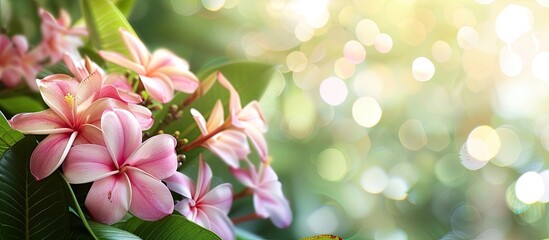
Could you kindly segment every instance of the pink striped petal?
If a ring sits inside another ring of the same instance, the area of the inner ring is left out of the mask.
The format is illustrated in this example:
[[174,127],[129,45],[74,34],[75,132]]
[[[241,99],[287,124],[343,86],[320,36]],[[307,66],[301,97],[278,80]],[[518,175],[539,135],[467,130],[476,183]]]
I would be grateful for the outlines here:
[[140,126],[136,118],[128,111],[119,109],[115,109],[112,111],[108,111],[104,113],[101,119],[101,127],[106,146],[117,167],[121,167],[128,158],[141,144],[142,135]]
[[262,185],[261,191],[256,191],[256,194],[254,196],[254,206],[258,215],[263,216],[267,216],[270,218],[274,225],[280,228],[285,228],[289,226],[292,221],[292,213],[287,200],[282,193],[282,186],[280,182],[274,181],[267,184]]
[[200,211],[206,216],[209,223],[208,229],[209,229],[218,235],[221,239],[230,240],[235,239],[234,225],[227,215],[227,214],[217,208],[210,206],[200,206]]
[[264,162],[267,160],[268,154],[267,144],[264,136],[262,132],[255,128],[251,127],[247,127],[243,129],[245,130],[244,131],[251,141],[258,152],[259,155],[262,162]]
[[75,141],[73,145],[85,144],[90,144],[105,145],[102,132],[101,129],[94,125],[90,124],[83,124],[78,130],[78,136],[75,140]]
[[142,130],[144,131],[150,129],[154,123],[154,119],[152,117],[152,112],[147,108],[143,106],[135,104],[129,104],[128,103],[127,108],[137,119]]
[[124,75],[120,74],[109,74],[104,81],[104,85],[101,89],[99,98],[107,97],[112,98],[128,103],[133,103],[137,104],[142,102],[142,98],[137,94],[132,89]]
[[223,184],[219,185],[212,189],[205,195],[203,197],[200,201],[201,207],[203,204],[215,207],[222,211],[225,215],[229,213],[231,206],[232,206],[233,196],[232,186],[228,182]]
[[141,65],[130,60],[123,55],[119,53],[107,51],[99,51],[98,54],[104,59],[109,62],[111,62],[116,64],[134,71],[139,74],[145,74],[146,72],[145,68]]
[[21,132],[25,134],[46,134],[69,133],[74,131],[70,126],[51,109],[47,109],[40,112],[30,113],[21,113],[14,116],[10,119],[10,124],[12,128]]
[[76,90],[78,85],[78,81],[67,75],[61,74],[55,74],[47,77],[42,80],[38,80],[37,83],[41,93],[43,99],[48,106],[54,111],[63,119],[68,123],[74,123],[76,110]]
[[102,78],[99,72],[95,71],[88,76],[78,84],[76,92],[76,104],[78,107],[77,112],[81,112],[86,110],[96,99],[98,99],[102,83]]
[[218,100],[214,106],[208,119],[208,121],[206,125],[206,130],[207,128],[208,132],[212,131],[223,124],[224,122],[224,115],[223,106],[220,100]]
[[200,82],[196,76],[192,72],[184,70],[180,68],[174,67],[166,67],[168,68],[163,68],[158,71],[161,72],[169,77],[172,81],[174,85],[175,90],[186,93],[192,93],[196,91],[200,84]]
[[78,184],[91,182],[119,173],[111,158],[106,147],[100,145],[90,144],[83,144],[72,147],[63,164],[63,172],[70,184]]
[[176,171],[173,175],[163,180],[166,184],[169,189],[175,192],[180,194],[184,197],[186,198],[190,198],[194,195],[195,189],[193,181],[188,177],[182,173]]
[[208,165],[203,159],[201,155],[199,157],[199,164],[198,177],[196,185],[196,191],[193,197],[193,199],[197,200],[197,201],[208,192],[210,185],[212,176],[212,172],[210,167]]
[[69,70],[74,76],[77,80],[81,81],[86,78],[89,74],[87,70],[84,68],[80,62],[80,56],[77,55],[77,53],[72,54],[66,53],[65,53],[63,57],[63,60],[65,64]]
[[106,98],[97,100],[90,105],[84,112],[80,114],[79,119],[79,123],[86,123],[94,125],[99,127],[100,125],[102,115],[105,111],[110,110],[114,108],[121,108],[125,105],[121,102],[113,99]]
[[177,169],[177,156],[175,150],[177,142],[173,136],[166,134],[161,134],[150,138],[137,148],[127,160],[124,164],[138,168],[161,180],[169,177],[175,173]]
[[95,181],[89,191],[85,201],[85,205],[93,219],[105,224],[110,225],[119,221],[125,216],[130,206],[132,199],[132,189],[126,174],[117,174]]
[[143,66],[147,66],[149,64],[150,54],[150,53],[146,47],[138,37],[128,32],[127,30],[120,28],[119,30],[121,34],[127,48],[134,61],[139,64]]
[[166,103],[173,99],[174,93],[173,94],[174,88],[173,84],[166,75],[157,74],[153,77],[143,76],[145,75],[139,75],[142,82],[146,90],[152,98],[162,103]]
[[175,204],[174,209],[174,210],[179,212],[180,213],[188,219],[192,221],[196,218],[196,214],[197,214],[196,208],[193,207],[192,209],[190,206],[190,201],[194,201],[193,202],[195,201],[191,199],[183,199]]
[[169,50],[161,48],[154,51],[149,62],[148,67],[149,72],[157,71],[164,68],[173,67],[181,70],[182,71],[189,71],[189,66],[188,62],[183,59],[179,57]]
[[68,153],[78,133],[74,132],[71,134],[67,133],[59,134],[54,134],[50,135],[40,142],[33,152],[31,156],[30,163],[30,170],[33,176],[38,180],[40,180],[48,176],[52,173],[61,165]]
[[134,167],[128,167],[128,171],[126,173],[129,177],[132,188],[132,199],[130,207],[130,212],[134,215],[146,221],[156,221],[172,213],[174,208],[174,203],[169,189],[159,180]]
[[218,80],[220,84],[228,90],[230,94],[229,111],[234,125],[238,127],[240,127],[237,120],[236,115],[242,109],[239,95],[232,85],[224,76],[221,72],[218,72],[217,75]]
[[247,142],[246,135],[239,131],[230,129],[231,130],[226,130],[218,134],[206,142],[204,146],[224,161],[228,165],[232,168],[239,168],[239,160],[246,158],[250,151],[249,146]]
[[193,117],[193,118],[197,124],[198,127],[201,132],[201,134],[205,136],[206,135],[208,134],[208,130],[206,127],[206,122],[202,114],[197,110],[193,108],[190,111],[190,112]]
[[245,169],[235,168],[230,168],[230,171],[235,178],[241,183],[245,186],[250,188],[254,188],[256,187],[256,183],[255,179],[257,178],[257,174],[254,169],[254,168]]

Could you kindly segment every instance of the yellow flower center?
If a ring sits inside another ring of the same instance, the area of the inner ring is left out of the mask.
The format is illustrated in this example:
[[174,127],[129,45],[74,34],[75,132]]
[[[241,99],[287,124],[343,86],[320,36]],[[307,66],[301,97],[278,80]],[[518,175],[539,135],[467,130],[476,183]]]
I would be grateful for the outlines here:
[[68,93],[64,98],[65,101],[71,108],[74,107],[75,100],[74,96],[70,93]]

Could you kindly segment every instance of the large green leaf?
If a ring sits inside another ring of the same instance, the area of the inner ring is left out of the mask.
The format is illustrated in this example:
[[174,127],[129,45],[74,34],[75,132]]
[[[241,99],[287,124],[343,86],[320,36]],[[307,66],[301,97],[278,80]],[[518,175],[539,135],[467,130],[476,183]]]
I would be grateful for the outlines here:
[[24,135],[17,131],[12,129],[8,123],[7,120],[1,111],[0,112],[0,155],[4,153],[9,147],[11,147],[18,141],[24,137]]
[[[218,71],[222,72],[235,88],[239,94],[243,105],[260,98],[276,70],[276,66],[268,64],[251,62],[245,62],[241,61],[211,66],[201,71],[198,75],[200,79],[204,79],[209,75]],[[223,103],[225,110],[227,110],[229,99],[229,92],[219,84],[216,83],[204,96],[198,99],[189,106],[200,111],[204,116],[208,116],[216,101],[220,99]],[[183,110],[183,116],[179,119],[161,127],[164,132],[171,133],[179,131],[183,137],[187,138],[191,141],[198,136],[199,131],[192,117],[189,113],[189,108]],[[164,119],[170,105],[174,104],[179,106],[188,96],[179,92],[171,102],[165,105],[163,109],[155,114],[155,119]],[[152,129],[155,131],[160,130],[158,121]],[[187,154],[187,157],[194,157],[197,152]]]
[[133,9],[135,2],[135,0],[112,0],[117,7],[120,11],[120,12],[124,14],[124,16],[129,17]]
[[128,231],[140,237],[145,240],[175,240],[179,239],[183,240],[188,239],[221,239],[212,232],[200,226],[180,215],[171,215],[154,222],[145,221],[138,218],[134,217],[123,223],[116,225],[121,229]]
[[[92,44],[96,49],[114,51],[129,56],[129,53],[125,45],[119,32],[120,27],[134,34],[135,32],[125,17],[112,1],[108,0],[82,0],[82,9]],[[125,72],[126,69],[111,63],[107,63],[110,72]]]
[[94,231],[95,239],[89,232],[76,215],[72,213],[71,218],[70,232],[67,239],[76,240],[85,240],[102,239],[109,240],[126,239],[130,240],[135,239],[135,240],[142,239],[137,236],[131,233],[121,229],[111,226],[91,221],[88,221],[90,228]]
[[0,235],[4,239],[64,239],[67,233],[70,220],[69,204],[67,190],[63,180],[59,172],[55,172],[47,178],[37,182],[31,174],[29,170],[29,162],[32,151],[37,145],[35,138],[31,136],[27,136],[5,152],[0,160]]

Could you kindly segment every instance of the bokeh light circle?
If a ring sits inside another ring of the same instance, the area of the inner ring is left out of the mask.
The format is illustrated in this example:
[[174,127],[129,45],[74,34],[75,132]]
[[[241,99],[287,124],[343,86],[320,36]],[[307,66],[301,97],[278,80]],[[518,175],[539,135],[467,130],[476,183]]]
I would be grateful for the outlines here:
[[374,98],[368,97],[362,97],[353,102],[352,113],[353,119],[360,125],[364,127],[370,128],[374,126],[378,123],[381,118],[382,114],[382,110],[378,102]]
[[323,100],[329,105],[336,106],[344,102],[347,97],[348,91],[347,87],[344,81],[339,78],[335,77],[331,77],[326,79],[321,83],[320,88],[320,95]]
[[491,127],[486,125],[482,125],[477,127],[471,131],[466,142],[468,154],[477,160],[482,161],[488,161],[496,156],[499,151],[501,147],[501,142],[499,136],[495,130]]
[[544,180],[542,176],[536,172],[531,171],[525,173],[519,177],[516,183],[515,188],[516,197],[522,202],[526,204],[532,204],[536,202],[542,198],[544,194],[545,188]]
[[418,81],[422,81],[422,82],[430,80],[434,75],[435,71],[435,67],[433,63],[428,59],[424,57],[418,57],[413,61],[412,66],[412,73],[414,78]]

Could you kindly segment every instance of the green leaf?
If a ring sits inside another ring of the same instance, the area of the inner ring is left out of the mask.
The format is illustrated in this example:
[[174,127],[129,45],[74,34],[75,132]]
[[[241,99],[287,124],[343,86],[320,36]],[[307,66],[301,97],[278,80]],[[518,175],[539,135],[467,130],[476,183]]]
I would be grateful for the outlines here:
[[40,79],[44,78],[50,75],[57,74],[66,74],[71,76],[73,75],[63,61],[61,61],[55,64],[49,65],[46,67],[45,67],[37,74],[37,78]]
[[123,13],[125,17],[129,17],[132,11],[134,6],[135,0],[112,0],[119,10]]
[[[239,61],[225,64],[215,65],[201,71],[198,75],[200,79],[205,79],[208,75],[218,71],[222,72],[235,88],[239,94],[243,105],[248,103],[261,97],[273,75],[277,67],[269,64],[260,63]],[[229,97],[229,92],[219,84],[216,83],[205,95],[194,102],[189,106],[200,111],[204,116],[208,116],[216,101],[221,99],[226,110],[227,109]],[[189,109],[185,109],[182,118],[172,122],[163,128],[164,132],[169,133],[176,131],[180,131],[181,135],[191,140],[200,133],[192,117],[189,113]],[[171,104],[180,105],[186,99],[187,95],[179,92],[170,103],[165,104],[162,110],[158,111],[155,115],[155,119],[164,119]],[[159,126],[158,121],[153,128],[156,132]]]
[[0,154],[3,154],[8,148],[13,146],[16,142],[23,138],[24,136],[23,134],[11,128],[2,112],[0,112]]
[[115,226],[132,233],[140,237],[145,240],[157,240],[198,239],[221,239],[212,232],[202,227],[180,215],[171,215],[154,222],[145,221],[138,218],[134,217],[123,223],[118,224]]
[[37,112],[45,109],[44,105],[43,105],[42,101],[32,97],[24,95],[18,96],[12,96],[4,97],[0,98],[0,111],[5,111],[8,115],[12,115],[23,112]]
[[56,171],[48,177],[40,181],[35,181],[29,170],[29,162],[32,150],[36,147],[37,143],[34,137],[27,136],[5,152],[0,161],[0,237],[7,239],[64,239],[67,233],[70,219],[69,205],[67,191],[60,173]]
[[114,240],[119,239],[142,239],[137,236],[127,231],[111,226],[91,221],[89,221],[89,224],[91,228],[99,240],[100,239],[110,239]]
[[[88,30],[90,39],[94,47],[99,50],[105,50],[117,52],[129,56],[129,53],[119,32],[119,28],[123,28],[134,34],[135,32],[125,17],[112,1],[108,0],[82,0],[82,9]],[[125,72],[127,69],[108,62],[107,65],[109,72]]]

